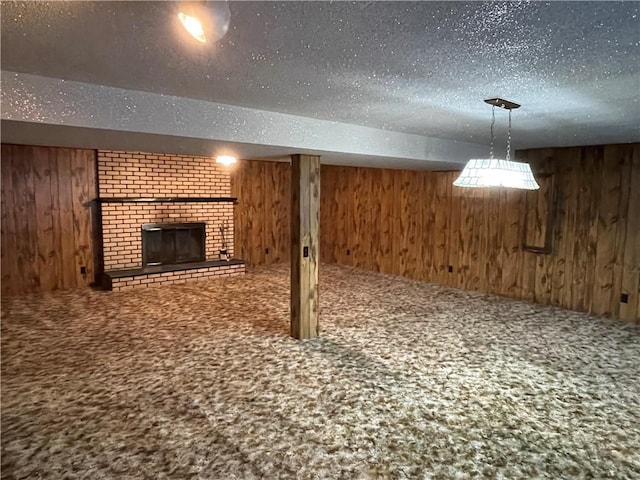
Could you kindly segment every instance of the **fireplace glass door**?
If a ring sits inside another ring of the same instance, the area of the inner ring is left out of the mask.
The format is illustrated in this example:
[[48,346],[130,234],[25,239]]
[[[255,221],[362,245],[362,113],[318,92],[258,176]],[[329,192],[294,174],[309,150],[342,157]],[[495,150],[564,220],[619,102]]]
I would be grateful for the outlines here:
[[143,266],[166,265],[205,261],[205,223],[193,223],[152,223],[142,225],[142,248]]

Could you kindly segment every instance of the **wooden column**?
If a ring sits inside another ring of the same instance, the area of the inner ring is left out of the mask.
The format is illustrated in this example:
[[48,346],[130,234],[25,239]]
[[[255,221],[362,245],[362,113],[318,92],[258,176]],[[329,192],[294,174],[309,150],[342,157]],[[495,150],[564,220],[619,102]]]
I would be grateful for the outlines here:
[[295,154],[291,156],[291,310],[291,325],[290,330],[291,336],[297,339],[306,339],[318,336],[318,278],[319,256],[319,216],[320,194],[320,156]]

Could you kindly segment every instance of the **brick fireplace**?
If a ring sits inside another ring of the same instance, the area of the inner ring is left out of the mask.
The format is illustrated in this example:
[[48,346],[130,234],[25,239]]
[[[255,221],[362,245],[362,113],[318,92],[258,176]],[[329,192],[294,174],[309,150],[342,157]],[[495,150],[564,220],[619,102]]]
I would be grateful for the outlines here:
[[[137,152],[98,150],[98,173],[101,208],[103,249],[105,275],[113,290],[163,283],[173,283],[216,276],[226,276],[244,273],[244,262],[237,260],[228,261],[219,257],[223,245],[220,227],[224,228],[227,252],[233,258],[233,237],[234,227],[233,202],[230,198],[230,172],[212,158]],[[144,226],[151,224],[175,225],[205,223],[204,262],[148,267],[143,267],[142,239]]]

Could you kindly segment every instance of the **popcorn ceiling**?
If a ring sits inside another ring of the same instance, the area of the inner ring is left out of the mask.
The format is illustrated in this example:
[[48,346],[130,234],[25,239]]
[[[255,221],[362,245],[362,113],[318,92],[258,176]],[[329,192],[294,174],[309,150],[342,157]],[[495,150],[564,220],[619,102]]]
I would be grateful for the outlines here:
[[[481,100],[495,95],[516,101],[524,106],[514,117],[514,140],[516,148],[639,140],[637,126],[640,121],[640,21],[636,2],[231,2],[231,26],[226,36],[216,44],[196,45],[175,23],[176,2],[21,2],[3,4],[2,27],[2,69],[191,98],[402,132],[486,144],[489,109]],[[138,107],[133,97],[128,111],[118,112],[124,124]],[[44,117],[60,114],[54,102],[40,113]],[[175,118],[175,122],[189,123],[189,118]],[[25,97],[23,109],[33,108]],[[234,128],[245,128],[240,120]]]

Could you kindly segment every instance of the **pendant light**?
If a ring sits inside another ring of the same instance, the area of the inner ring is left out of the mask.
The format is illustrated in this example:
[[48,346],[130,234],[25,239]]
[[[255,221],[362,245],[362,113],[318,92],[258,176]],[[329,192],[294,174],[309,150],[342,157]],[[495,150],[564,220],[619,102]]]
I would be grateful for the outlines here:
[[[484,101],[492,106],[491,139],[489,159],[472,159],[468,161],[460,175],[454,182],[453,186],[482,188],[493,187],[502,187],[519,189],[534,190],[539,188],[528,163],[511,161],[511,110],[519,108],[519,104],[498,98],[491,98]],[[506,159],[494,159],[494,140],[495,106],[509,111],[509,120]]]

